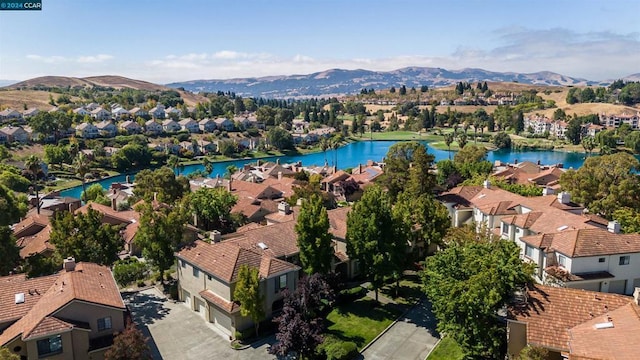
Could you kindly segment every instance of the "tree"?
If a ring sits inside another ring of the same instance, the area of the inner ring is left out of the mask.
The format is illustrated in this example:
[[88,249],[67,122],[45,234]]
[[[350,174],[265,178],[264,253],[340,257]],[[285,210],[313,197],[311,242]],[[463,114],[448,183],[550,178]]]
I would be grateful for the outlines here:
[[549,350],[543,347],[527,345],[524,349],[521,350],[519,355],[517,356],[516,360],[545,360],[549,359]]
[[168,159],[167,160],[167,166],[168,166],[173,169],[174,173],[178,175],[179,177],[182,168],[180,159],[178,156],[174,155],[170,155]]
[[2,261],[0,261],[0,276],[8,275],[9,273],[13,271],[20,260],[20,249],[16,244],[16,240],[10,227],[6,225],[2,225],[0,228],[0,254],[2,254]]
[[235,229],[231,215],[231,209],[237,202],[237,197],[224,188],[220,187],[212,188],[203,187],[188,195],[189,210],[194,213],[198,220],[198,225],[205,230],[217,229],[224,233],[231,232]]
[[70,155],[67,147],[60,145],[44,145],[44,158],[45,162],[51,165],[57,165],[59,166],[68,161],[69,161]]
[[10,351],[8,348],[3,346],[4,347],[0,347],[0,360],[19,360],[21,359],[19,355]]
[[290,149],[293,148],[293,139],[291,133],[284,129],[280,127],[273,127],[268,131],[266,136],[269,143],[277,149],[280,150]]
[[467,142],[467,138],[468,140],[466,133],[462,133],[457,136],[458,145],[460,149],[462,149],[466,146]]
[[580,143],[581,139],[581,122],[577,119],[573,118],[569,123],[567,129],[565,133],[565,137],[574,145],[578,145]]
[[452,133],[448,133],[444,135],[444,141],[446,145],[448,148],[448,154],[450,160],[451,158],[451,145],[454,139],[454,134]]
[[105,191],[103,187],[99,183],[95,183],[89,187],[86,191],[83,191],[81,196],[85,202],[93,201],[105,205],[110,206],[111,202],[105,195]]
[[347,253],[350,258],[358,260],[363,275],[370,280],[376,295],[376,301],[378,301],[378,290],[383,284],[385,276],[392,275],[401,265],[398,260],[406,249],[406,239],[401,228],[402,222],[393,217],[390,194],[377,185],[366,188],[360,201],[355,204],[347,216],[347,231],[346,235]]
[[[587,157],[589,157],[591,153],[594,149],[596,147],[596,143],[594,137],[590,136],[586,136],[588,137],[583,138],[581,142],[582,145],[584,149],[587,154]],[[638,143],[640,146],[640,141]]]
[[32,185],[36,194],[36,205],[37,213],[40,214],[40,202],[39,193],[38,180],[39,176],[42,171],[42,163],[40,159],[35,155],[30,155],[25,162],[25,167],[29,172],[31,176],[32,180]]
[[144,168],[149,166],[153,157],[148,147],[140,144],[132,143],[124,146],[112,155],[111,158],[112,165],[121,172],[125,171],[129,171],[136,168]]
[[209,158],[205,156],[203,156],[201,162],[204,168],[207,175],[209,175],[212,173],[213,169],[213,164]]
[[250,317],[254,324],[256,333],[258,336],[259,326],[260,322],[265,318],[264,301],[264,297],[260,290],[260,279],[259,270],[253,266],[253,268],[243,264],[239,269],[236,286],[233,294],[234,300],[240,304],[240,312],[242,316]]
[[431,193],[435,184],[435,176],[430,172],[435,159],[434,155],[428,154],[426,146],[417,146],[413,153],[413,157],[409,171],[409,176],[406,189],[416,197],[424,194]]
[[581,203],[592,212],[600,214],[607,218],[611,218],[615,210],[624,207],[637,209],[640,202],[640,181],[637,174],[640,164],[636,158],[629,154],[620,152],[612,155],[605,155],[597,157],[590,157],[586,159],[582,167],[577,170],[570,169],[561,175],[560,182],[562,188],[573,196],[574,201]]
[[400,86],[399,95],[403,96],[406,95],[407,90],[406,89],[405,85]]
[[129,321],[124,331],[116,335],[113,340],[113,345],[105,352],[104,356],[105,360],[141,360],[152,359],[147,341],[143,334],[132,322]]
[[188,180],[183,177],[176,177],[175,173],[168,167],[162,167],[153,171],[148,169],[143,170],[138,173],[135,178],[136,186],[134,190],[135,196],[149,202],[155,198],[159,201],[165,202],[170,204],[183,197],[189,190]]
[[0,185],[0,226],[7,226],[18,222],[26,214],[27,210],[26,200],[23,202],[20,197],[16,197],[13,192],[3,185]]
[[189,213],[182,205],[171,208],[165,207],[160,207],[156,209],[149,203],[139,204],[136,210],[141,213],[140,220],[140,225],[134,240],[136,244],[142,249],[143,256],[154,266],[159,270],[162,278],[164,279],[164,273],[174,262],[174,253],[182,242],[185,225],[189,217]]
[[300,280],[296,289],[292,294],[286,289],[282,314],[274,320],[278,325],[278,331],[276,335],[278,342],[269,349],[269,353],[276,355],[285,356],[295,352],[298,359],[307,359],[316,353],[316,348],[323,341],[324,319],[323,315],[331,306],[334,300],[334,292],[321,274],[314,274]]
[[441,244],[444,237],[451,224],[447,209],[442,203],[438,201],[431,194],[426,193],[415,196],[409,192],[404,192],[399,197],[393,209],[396,213],[396,217],[404,221],[407,228],[412,229],[412,233],[407,237],[419,241],[424,241],[426,247],[430,244]]
[[325,274],[330,273],[334,251],[333,247],[332,236],[329,230],[330,226],[326,208],[323,205],[323,199],[317,195],[313,195],[302,204],[295,228],[297,236],[297,243],[299,250],[299,256],[303,271],[309,275],[316,273]]
[[524,116],[522,111],[519,111],[516,116],[514,125],[513,127],[516,134],[518,134],[523,131],[524,131]]
[[[409,180],[409,171],[410,165],[414,160],[414,155],[419,147],[425,147],[420,143],[413,141],[409,142],[400,142],[391,146],[388,151],[385,158],[385,173],[382,175],[381,184],[387,188],[392,198],[394,198],[406,187]],[[426,148],[424,152],[426,153]]]
[[[79,176],[82,183],[83,193],[81,194],[86,194],[86,175],[91,171],[89,159],[80,151],[76,156],[74,160],[73,166],[74,168],[75,174]],[[85,198],[81,199],[86,202],[88,200]]]
[[504,358],[501,354],[506,336],[504,332],[504,325],[499,322],[497,312],[505,306],[515,290],[531,281],[532,272],[531,267],[523,263],[519,256],[520,248],[513,242],[496,239],[478,234],[472,230],[461,237],[459,242],[450,242],[448,247],[427,259],[423,277],[426,293],[433,305],[433,311],[438,321],[438,331],[449,334],[461,347],[468,358]]
[[511,146],[511,139],[509,135],[507,133],[503,132],[498,132],[494,137],[493,142],[496,147],[500,149],[506,148],[510,148]]
[[146,264],[140,261],[133,257],[130,258],[116,261],[113,268],[113,272],[114,278],[119,285],[124,287],[136,281],[144,280],[145,273],[147,270]]
[[97,263],[103,265],[110,265],[118,259],[118,254],[123,245],[123,241],[120,231],[120,226],[111,225],[102,222],[103,214],[89,207],[86,213],[79,213],[75,215],[70,212],[61,213],[52,218],[51,225],[50,242],[56,246],[56,250],[62,258],[72,256],[78,261],[84,261]]
[[588,87],[586,87],[581,91],[580,98],[580,102],[583,103],[589,103],[594,101],[596,97],[594,92],[592,88]]

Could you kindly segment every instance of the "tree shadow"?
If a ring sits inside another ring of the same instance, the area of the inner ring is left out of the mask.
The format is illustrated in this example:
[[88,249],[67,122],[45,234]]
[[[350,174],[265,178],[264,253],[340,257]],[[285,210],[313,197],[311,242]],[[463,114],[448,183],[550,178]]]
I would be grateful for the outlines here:
[[153,294],[137,293],[123,295],[127,300],[128,307],[132,313],[134,319],[137,324],[146,325],[152,324],[168,315],[171,310],[164,306],[168,299]]

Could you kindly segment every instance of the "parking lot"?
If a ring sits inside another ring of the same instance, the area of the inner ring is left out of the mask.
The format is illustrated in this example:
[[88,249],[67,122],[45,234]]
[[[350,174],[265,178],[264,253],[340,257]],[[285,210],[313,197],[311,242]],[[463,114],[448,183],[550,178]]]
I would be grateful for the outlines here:
[[268,346],[276,340],[272,337],[243,350],[231,349],[230,342],[217,332],[214,327],[182,303],[169,300],[165,297],[155,287],[140,292],[125,296],[125,300],[130,308],[135,322],[148,339],[154,359],[223,359],[227,360],[238,359],[276,359],[267,353]]

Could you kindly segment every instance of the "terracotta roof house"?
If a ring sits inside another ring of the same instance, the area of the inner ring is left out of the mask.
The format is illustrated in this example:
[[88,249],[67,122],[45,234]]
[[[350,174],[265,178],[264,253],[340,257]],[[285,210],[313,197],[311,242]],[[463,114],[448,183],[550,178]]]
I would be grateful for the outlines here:
[[282,308],[283,291],[287,289],[291,291],[295,289],[298,278],[299,267],[288,262],[275,258],[264,252],[259,252],[239,246],[233,242],[225,241],[211,244],[198,240],[192,246],[186,247],[177,253],[178,265],[177,269],[179,296],[191,309],[201,315],[225,334],[231,339],[235,338],[236,331],[242,331],[254,325],[249,318],[241,316],[239,312],[239,304],[234,301],[234,294],[238,273],[242,266],[258,269],[260,276],[260,285],[261,291],[264,295],[264,308],[267,318]]
[[517,356],[526,345],[541,347],[549,349],[549,358],[590,359],[635,359],[640,348],[640,322],[637,298],[582,290],[539,285],[535,285],[518,295],[508,309],[507,333],[508,337],[508,353],[510,357]]
[[102,358],[104,353],[112,345],[114,333],[124,330],[126,308],[112,274],[109,268],[91,263],[75,263],[72,257],[64,260],[63,270],[56,275],[28,279],[22,274],[9,276],[0,278],[0,344],[23,358],[33,359],[44,358],[79,359]]

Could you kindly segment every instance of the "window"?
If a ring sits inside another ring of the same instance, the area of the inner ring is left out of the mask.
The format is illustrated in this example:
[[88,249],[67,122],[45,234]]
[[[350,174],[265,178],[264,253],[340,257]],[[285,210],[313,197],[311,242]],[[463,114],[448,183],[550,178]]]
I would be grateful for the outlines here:
[[502,226],[502,233],[504,234],[508,234],[508,229],[509,225],[505,223],[503,223]]
[[566,257],[562,255],[558,255],[558,261],[559,265],[560,265],[564,267],[566,267],[567,258]]
[[212,276],[211,275],[207,275],[207,279],[210,281],[212,281]]
[[606,260],[606,258],[602,257],[601,256],[598,260],[599,263],[604,263]]
[[112,328],[111,317],[104,317],[106,318],[102,318],[98,319],[97,323],[98,327],[98,331],[102,331],[104,330],[111,329]]
[[180,264],[182,268],[186,268],[186,262],[184,260],[180,259]]
[[38,340],[37,342],[38,356],[41,357],[49,356],[55,354],[63,352],[62,345],[61,335],[57,335],[46,339]]
[[287,275],[286,274],[279,276],[280,277],[274,279],[275,281],[275,293],[277,293],[287,287]]
[[525,250],[525,254],[527,257],[532,258],[533,256],[533,247],[529,245],[526,245]]
[[619,261],[619,265],[629,265],[630,261],[630,256],[626,255],[628,256],[620,256]]
[[199,271],[200,273],[199,269],[194,266],[193,269],[193,276],[197,278],[199,277]]

